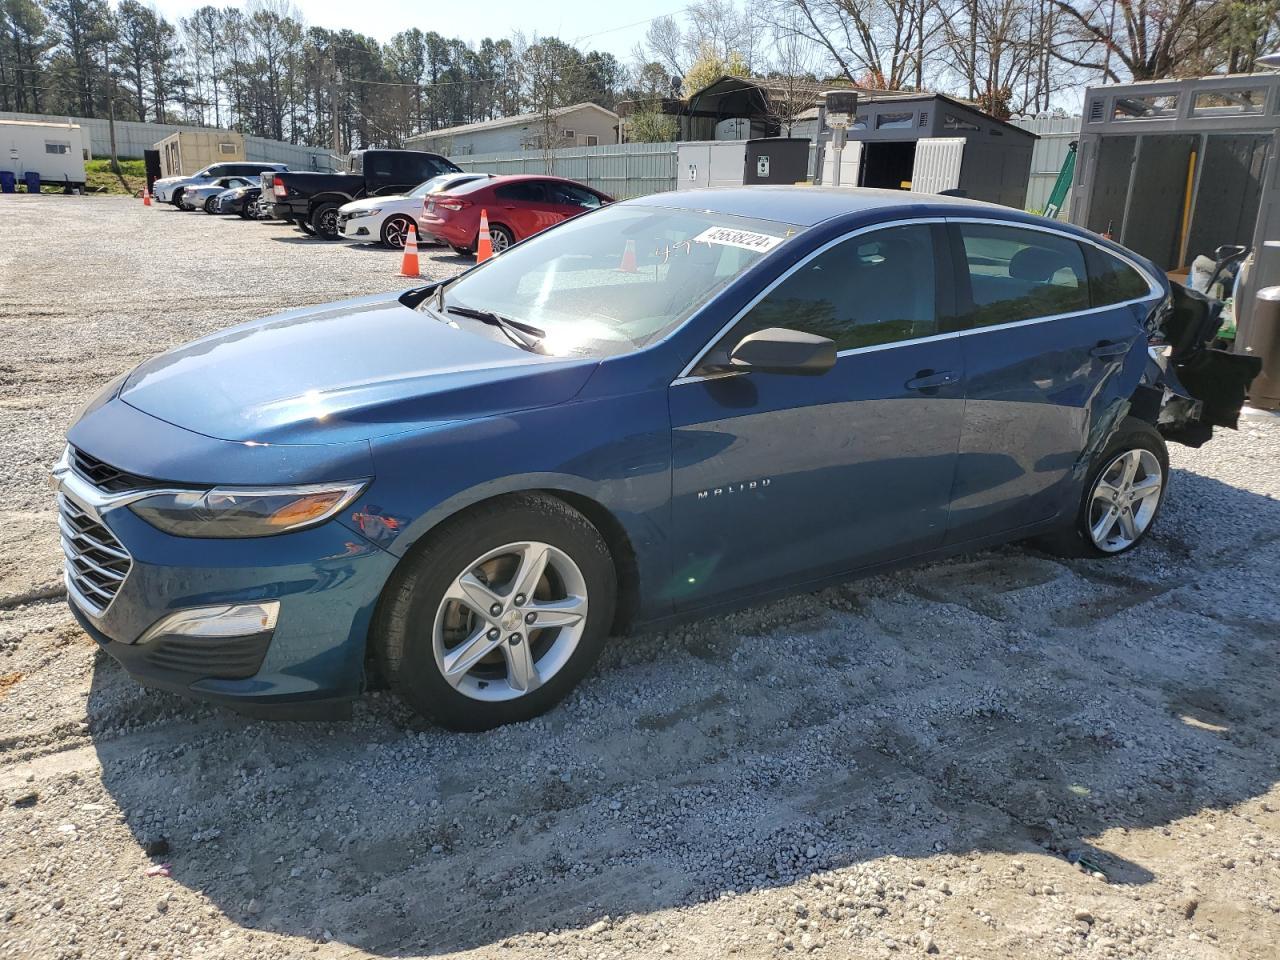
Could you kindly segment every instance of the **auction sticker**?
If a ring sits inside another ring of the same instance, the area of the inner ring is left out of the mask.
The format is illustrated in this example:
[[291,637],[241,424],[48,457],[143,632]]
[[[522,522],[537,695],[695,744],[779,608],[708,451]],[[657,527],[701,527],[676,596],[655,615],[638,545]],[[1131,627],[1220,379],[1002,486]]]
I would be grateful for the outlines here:
[[712,227],[695,237],[692,241],[732,246],[764,253],[783,242],[783,238],[766,234],[724,227]]

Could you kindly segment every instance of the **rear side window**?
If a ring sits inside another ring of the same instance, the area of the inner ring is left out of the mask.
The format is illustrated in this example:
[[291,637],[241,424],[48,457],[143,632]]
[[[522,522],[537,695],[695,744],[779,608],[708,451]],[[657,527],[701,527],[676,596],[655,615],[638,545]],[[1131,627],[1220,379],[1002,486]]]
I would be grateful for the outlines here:
[[545,193],[543,184],[535,181],[524,181],[502,185],[495,189],[496,198],[520,202],[545,202]]
[[923,224],[892,227],[855,236],[822,253],[789,276],[754,307],[732,334],[735,343],[747,334],[771,327],[790,328],[829,338],[835,342],[838,351],[930,336],[938,332],[935,286],[935,258],[930,226]]
[[1090,299],[1083,251],[1076,241],[1057,234],[991,224],[961,223],[958,227],[968,272],[971,297],[970,324],[976,328],[1089,309]]
[[1136,269],[1114,256],[1091,245],[1086,246],[1092,305],[1096,307],[1119,303],[1148,296],[1151,292],[1150,284]]

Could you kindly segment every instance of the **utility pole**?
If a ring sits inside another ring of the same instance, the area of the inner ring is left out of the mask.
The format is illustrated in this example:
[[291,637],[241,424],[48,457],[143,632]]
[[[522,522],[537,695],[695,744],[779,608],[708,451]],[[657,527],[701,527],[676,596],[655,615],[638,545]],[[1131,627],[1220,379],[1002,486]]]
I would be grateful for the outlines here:
[[108,84],[108,111],[111,164],[112,171],[119,177],[120,171],[117,154],[117,145],[115,127],[115,102],[116,92],[114,75],[111,70],[108,50],[104,48],[104,68],[107,74]]
[[332,66],[330,90],[333,119],[333,128],[332,147],[335,158],[340,158],[342,154],[342,140],[339,122],[339,101],[338,96],[339,78],[335,54],[331,53],[331,62]]

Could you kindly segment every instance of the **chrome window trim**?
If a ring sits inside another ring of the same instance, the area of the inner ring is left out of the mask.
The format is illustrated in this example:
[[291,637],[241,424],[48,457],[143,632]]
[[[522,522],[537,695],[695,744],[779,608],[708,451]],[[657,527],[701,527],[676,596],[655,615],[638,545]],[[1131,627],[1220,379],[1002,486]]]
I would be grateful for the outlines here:
[[838,358],[863,353],[936,341],[940,341],[1092,314],[1140,303],[1154,296],[1163,296],[1163,289],[1149,272],[1134,260],[1087,237],[1078,236],[1050,225],[1032,224],[1014,220],[977,216],[971,217],[934,217],[893,220],[865,226],[841,235],[811,252],[777,277],[715,333],[694,358],[672,382],[671,386],[738,375],[736,371],[719,371],[710,374],[692,375],[693,371],[714,345],[774,289],[817,256],[853,237],[876,230],[906,225],[944,223],[978,223],[1044,232],[1064,239],[1088,244],[1128,265],[1147,281],[1150,290],[1147,295],[1096,307],[950,332],[844,350],[837,353]]

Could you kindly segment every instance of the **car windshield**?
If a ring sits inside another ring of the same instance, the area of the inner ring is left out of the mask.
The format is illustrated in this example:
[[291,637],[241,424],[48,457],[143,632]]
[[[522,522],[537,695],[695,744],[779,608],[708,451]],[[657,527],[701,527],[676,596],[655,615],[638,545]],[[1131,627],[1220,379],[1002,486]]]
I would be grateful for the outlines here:
[[[446,286],[441,299],[447,308],[493,314],[539,331],[531,349],[554,355],[603,356],[632,351],[663,337],[763,256],[802,229],[791,224],[691,210],[644,205],[617,204],[580,216],[529,242],[517,246]],[[440,301],[430,296],[419,309],[436,310]]]
[[473,180],[484,179],[479,175],[472,177],[460,177],[455,174],[444,174],[429,179],[412,190],[407,196],[420,198],[432,193],[441,191],[447,188],[455,187]]

